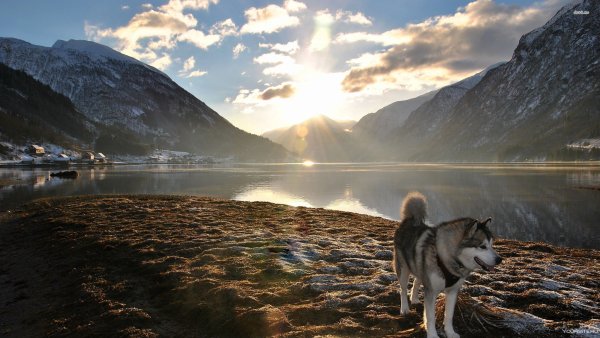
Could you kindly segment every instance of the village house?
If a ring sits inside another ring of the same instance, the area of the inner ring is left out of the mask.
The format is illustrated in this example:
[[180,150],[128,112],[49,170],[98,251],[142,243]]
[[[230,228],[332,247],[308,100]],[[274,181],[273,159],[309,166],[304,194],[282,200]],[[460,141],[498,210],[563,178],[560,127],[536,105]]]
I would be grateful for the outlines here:
[[32,144],[26,148],[26,152],[31,155],[44,155],[45,153],[45,152],[44,148],[40,146],[35,144]]
[[95,155],[91,152],[84,152],[82,155],[82,160],[85,160],[94,161],[95,157]]

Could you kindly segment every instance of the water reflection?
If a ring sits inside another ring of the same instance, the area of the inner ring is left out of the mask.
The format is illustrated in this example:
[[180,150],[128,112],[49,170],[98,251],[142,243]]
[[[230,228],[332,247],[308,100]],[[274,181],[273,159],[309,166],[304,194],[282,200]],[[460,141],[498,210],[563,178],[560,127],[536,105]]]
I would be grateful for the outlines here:
[[495,232],[503,237],[527,240],[547,241],[559,245],[581,247],[600,247],[600,228],[597,221],[600,217],[600,190],[593,190],[600,185],[600,167],[532,167],[506,166],[488,167],[428,165],[358,164],[322,165],[316,164],[311,166],[295,165],[234,165],[223,167],[175,166],[165,165],[110,167],[81,170],[78,180],[65,180],[50,178],[50,170],[0,169],[0,209],[13,208],[22,203],[39,197],[90,194],[171,194],[204,195],[248,201],[266,201],[296,206],[319,207],[355,212],[393,219],[399,219],[399,204],[408,191],[419,190],[428,197],[430,205],[430,219],[434,223],[459,217],[468,216],[481,218],[492,217]]

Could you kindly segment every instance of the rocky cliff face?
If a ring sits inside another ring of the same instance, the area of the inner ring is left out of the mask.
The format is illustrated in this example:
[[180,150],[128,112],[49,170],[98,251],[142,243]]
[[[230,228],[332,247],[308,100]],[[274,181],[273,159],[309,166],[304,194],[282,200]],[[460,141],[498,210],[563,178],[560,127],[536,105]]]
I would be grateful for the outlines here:
[[[475,86],[464,94],[452,109],[446,114],[447,118],[440,122],[414,112],[394,140],[396,146],[409,145],[396,154],[399,159],[456,161],[467,160],[501,160],[550,159],[568,144],[584,138],[594,138],[600,136],[600,51],[600,2],[587,0],[564,7],[546,24],[522,37],[510,61],[492,70]],[[413,143],[415,130],[413,123],[418,123],[429,128],[419,130],[424,136]]]
[[82,113],[91,120],[134,133],[150,145],[194,152],[209,155],[247,157],[260,160],[281,159],[286,156],[285,150],[265,139],[243,132],[232,125],[205,104],[179,86],[167,76],[156,69],[104,46],[90,41],[58,41],[50,48],[33,45],[17,39],[1,38],[0,43],[0,62],[12,68],[24,71],[39,81],[50,86],[53,90],[68,97]]

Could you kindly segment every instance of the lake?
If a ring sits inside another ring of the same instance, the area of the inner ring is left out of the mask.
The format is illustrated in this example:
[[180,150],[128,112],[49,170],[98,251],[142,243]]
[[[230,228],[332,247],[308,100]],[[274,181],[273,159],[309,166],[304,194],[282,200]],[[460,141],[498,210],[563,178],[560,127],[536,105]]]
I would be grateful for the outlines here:
[[92,194],[167,194],[204,195],[244,201],[265,201],[298,206],[326,208],[361,213],[398,220],[400,202],[408,192],[415,190],[422,192],[429,200],[429,220],[434,223],[466,216],[483,219],[493,217],[491,227],[499,237],[532,241],[543,241],[562,246],[592,248],[600,248],[600,163],[582,165],[562,164],[537,165],[527,164],[494,165],[458,164],[239,164],[204,166],[172,165],[127,165],[79,169],[79,178],[72,180],[49,177],[56,169],[0,169],[0,210],[9,210],[21,204],[40,197]]

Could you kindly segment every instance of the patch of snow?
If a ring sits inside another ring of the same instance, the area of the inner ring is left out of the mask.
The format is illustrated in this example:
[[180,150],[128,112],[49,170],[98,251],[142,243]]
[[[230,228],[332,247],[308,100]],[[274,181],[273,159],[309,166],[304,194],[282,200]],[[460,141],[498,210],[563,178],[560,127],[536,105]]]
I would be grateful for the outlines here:
[[132,116],[138,117],[146,113],[141,109],[137,107],[133,107],[132,106],[131,111]]

